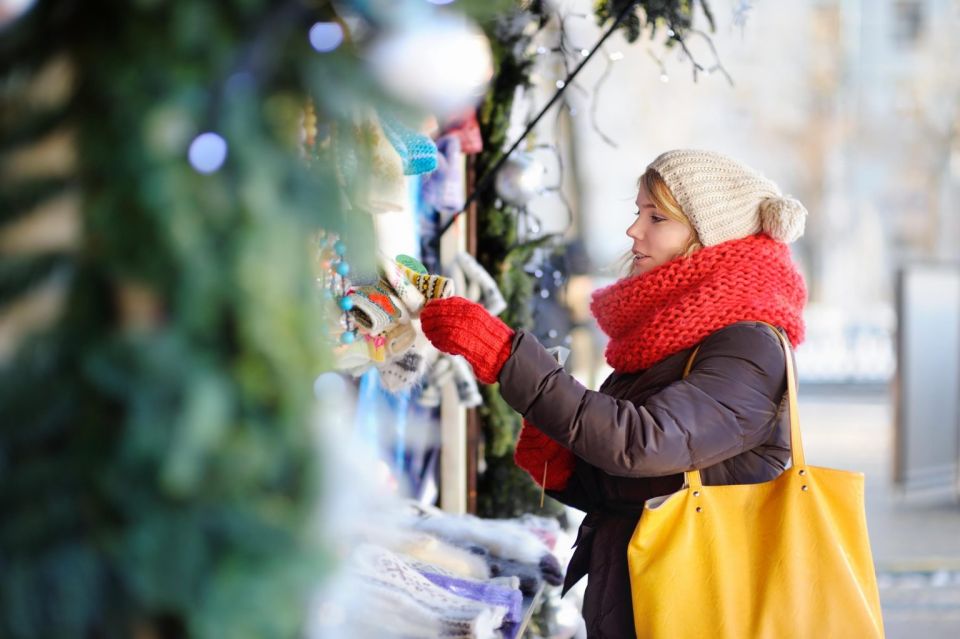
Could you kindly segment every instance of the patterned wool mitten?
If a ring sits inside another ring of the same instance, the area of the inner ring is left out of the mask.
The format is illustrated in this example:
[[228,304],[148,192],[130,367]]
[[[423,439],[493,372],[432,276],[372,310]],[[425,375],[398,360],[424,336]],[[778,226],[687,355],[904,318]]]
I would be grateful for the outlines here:
[[523,424],[515,450],[514,458],[516,465],[528,472],[537,484],[548,490],[562,490],[566,485],[575,468],[575,456],[566,448],[546,435],[527,420],[523,420]]
[[500,320],[490,314],[480,305],[460,297],[429,301],[420,315],[424,334],[437,349],[443,352],[463,356],[471,365],[479,381],[488,384],[494,383],[511,352],[514,331]]
[[371,335],[378,335],[400,323],[406,323],[410,321],[409,313],[386,281],[381,279],[373,284],[354,286],[348,291],[348,295],[353,303],[353,307],[349,312],[364,333]]
[[404,174],[409,175],[417,175],[434,171],[437,167],[438,148],[430,137],[407,127],[394,117],[384,113],[380,119],[384,133],[399,155],[403,164]]
[[427,300],[450,298],[454,292],[454,285],[452,280],[442,276],[429,274],[424,266],[417,259],[404,255],[398,255],[396,262],[406,278]]
[[[407,276],[407,268],[403,266],[397,261],[391,259],[381,254],[378,258],[378,268],[382,278],[386,281],[414,319],[418,316],[426,301],[425,297]],[[398,256],[398,260],[403,256]]]

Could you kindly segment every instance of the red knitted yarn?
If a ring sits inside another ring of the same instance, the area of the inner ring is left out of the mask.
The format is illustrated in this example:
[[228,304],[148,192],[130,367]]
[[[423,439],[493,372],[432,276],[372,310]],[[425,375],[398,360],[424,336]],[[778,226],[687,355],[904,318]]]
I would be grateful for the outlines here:
[[806,300],[806,288],[802,277],[791,260],[788,246],[762,233],[700,249],[687,259],[676,259],[638,276],[626,278],[593,294],[591,310],[601,328],[610,338],[605,354],[607,362],[618,372],[634,372],[645,369],[671,355],[696,344],[715,331],[738,321],[761,320],[785,328],[794,347],[803,342],[805,329],[801,313]]
[[461,297],[454,296],[444,299],[435,299],[428,302],[420,315],[422,329],[426,337],[439,351],[463,356],[470,364],[478,380],[486,384],[494,384],[511,352],[514,331],[499,319],[493,316],[481,305]]
[[516,465],[528,472],[536,483],[549,490],[562,490],[566,485],[575,468],[575,457],[573,453],[538,429],[531,423],[524,419],[515,450],[514,459]]

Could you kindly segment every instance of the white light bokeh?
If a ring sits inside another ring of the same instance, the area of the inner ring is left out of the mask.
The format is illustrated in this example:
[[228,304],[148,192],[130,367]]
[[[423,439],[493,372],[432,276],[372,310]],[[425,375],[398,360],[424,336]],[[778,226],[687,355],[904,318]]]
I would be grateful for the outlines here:
[[208,174],[217,171],[223,164],[227,156],[228,146],[223,137],[216,133],[208,132],[201,134],[194,139],[189,148],[188,157],[190,163],[194,169],[201,173]]
[[463,18],[455,16],[438,16],[431,19],[409,23],[395,31],[386,34],[370,48],[368,60],[373,74],[385,88],[401,100],[442,117],[458,114],[477,103],[484,93],[493,73],[493,60],[488,40],[477,26]]
[[324,53],[333,51],[343,42],[344,36],[342,28],[337,22],[317,22],[309,29],[309,40],[312,46],[316,51]]

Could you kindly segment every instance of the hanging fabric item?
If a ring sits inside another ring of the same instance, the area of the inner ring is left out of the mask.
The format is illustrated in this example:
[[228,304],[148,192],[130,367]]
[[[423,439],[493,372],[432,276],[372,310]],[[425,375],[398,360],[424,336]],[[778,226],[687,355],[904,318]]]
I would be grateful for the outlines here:
[[459,139],[461,152],[468,155],[472,155],[477,154],[483,151],[483,143],[480,129],[475,110],[471,109],[469,111],[458,117],[448,121],[443,131],[443,135],[454,135]]
[[343,193],[351,195],[353,207],[375,213],[386,213],[406,210],[407,188],[402,158],[390,143],[374,111],[356,114],[352,123],[348,125],[331,124],[331,147],[337,181]]
[[432,172],[437,168],[438,158],[437,146],[429,136],[412,129],[405,125],[397,118],[385,112],[381,112],[380,119],[385,135],[401,159],[404,175],[418,175]]
[[458,287],[463,291],[463,296],[484,306],[489,313],[496,316],[506,310],[507,304],[495,280],[479,263],[469,252],[459,252],[455,258],[455,263],[462,275],[462,285]]
[[439,154],[438,159],[437,169],[424,179],[421,192],[424,202],[436,210],[445,213],[455,213],[460,211],[464,208],[466,196],[465,176],[463,155],[458,137],[453,135],[444,135],[436,141]]
[[468,362],[460,356],[446,354],[433,350],[438,354],[429,363],[427,372],[423,382],[423,388],[417,400],[420,405],[426,407],[438,407],[441,401],[443,385],[454,382],[460,405],[466,408],[472,408],[483,404],[475,376]]

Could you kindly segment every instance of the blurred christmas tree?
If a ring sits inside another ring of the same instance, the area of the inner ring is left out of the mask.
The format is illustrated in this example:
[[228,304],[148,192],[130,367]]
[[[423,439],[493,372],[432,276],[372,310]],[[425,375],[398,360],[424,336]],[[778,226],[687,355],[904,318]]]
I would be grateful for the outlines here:
[[126,2],[49,0],[18,16],[0,16],[0,145],[0,513],[0,637],[290,637],[298,634],[309,589],[326,570],[321,538],[310,528],[312,511],[322,493],[315,471],[323,459],[310,436],[311,381],[326,365],[327,349],[307,238],[321,226],[342,235],[361,253],[369,233],[369,216],[344,213],[330,162],[305,162],[299,147],[304,96],[339,78],[338,91],[366,90],[346,54],[317,54],[306,35],[323,11],[301,3],[156,1]]

